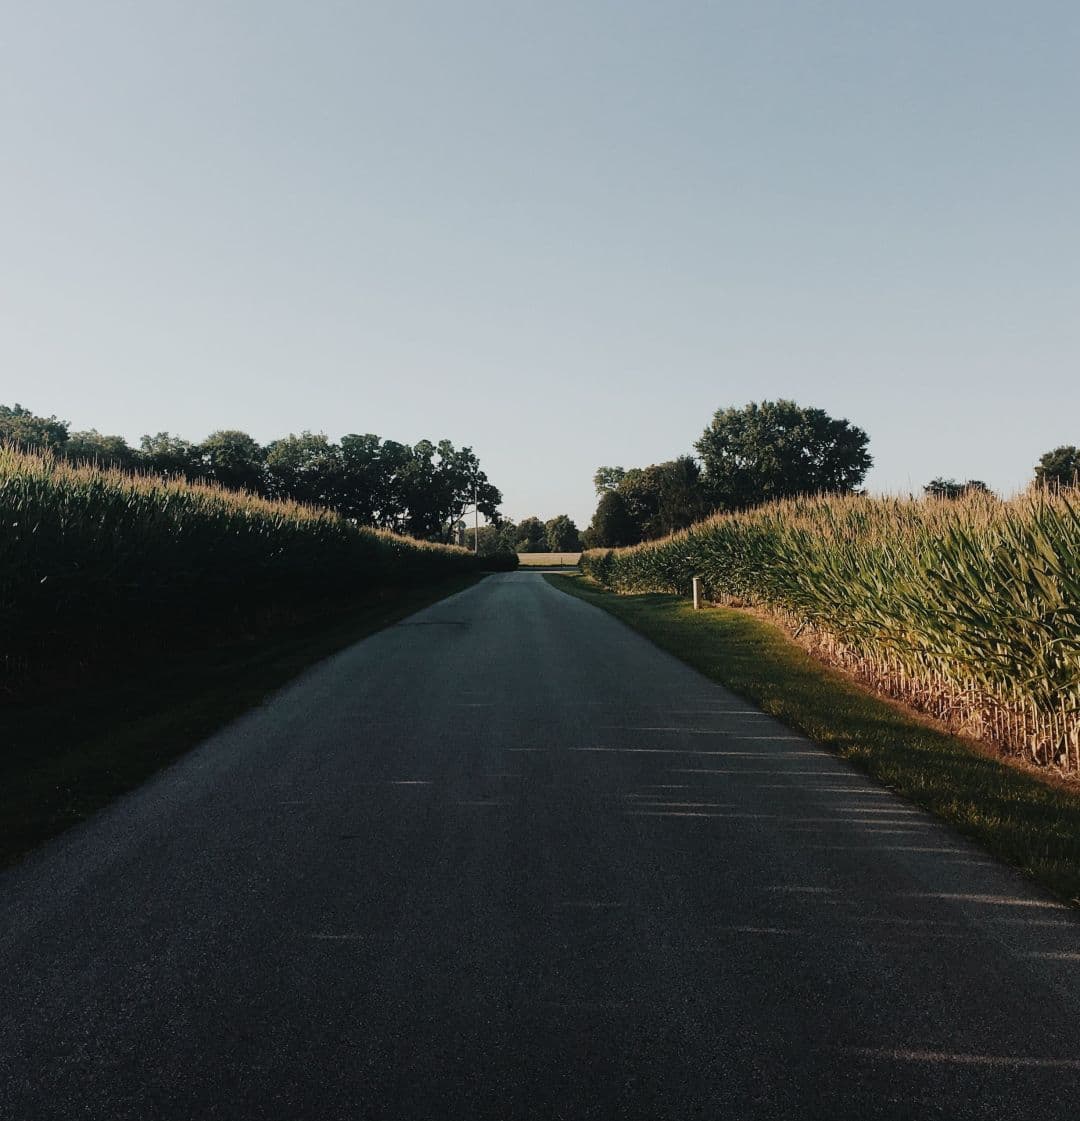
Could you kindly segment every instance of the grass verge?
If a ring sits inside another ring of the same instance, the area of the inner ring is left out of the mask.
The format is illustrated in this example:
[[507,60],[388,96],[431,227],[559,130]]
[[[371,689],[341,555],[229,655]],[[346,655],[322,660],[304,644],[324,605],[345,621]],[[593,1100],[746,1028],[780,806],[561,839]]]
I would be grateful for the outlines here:
[[818,662],[778,628],[746,612],[719,607],[695,612],[687,601],[671,595],[616,595],[580,577],[547,575],[553,586],[608,611],[678,658],[854,764],[891,789],[942,818],[993,855],[1017,867],[1061,898],[1080,905],[1080,794],[981,751],[976,744],[935,727],[926,719],[874,694],[841,673]]
[[174,651],[164,649],[153,659],[123,660],[88,674],[76,684],[64,683],[51,695],[4,703],[1,715],[5,740],[0,757],[0,867],[10,864],[33,847],[92,814],[120,794],[131,789],[224,724],[244,713],[311,665],[426,606],[475,583],[480,576],[462,575],[422,587],[405,589],[385,598],[325,618],[289,626],[257,639],[218,644],[211,649]]

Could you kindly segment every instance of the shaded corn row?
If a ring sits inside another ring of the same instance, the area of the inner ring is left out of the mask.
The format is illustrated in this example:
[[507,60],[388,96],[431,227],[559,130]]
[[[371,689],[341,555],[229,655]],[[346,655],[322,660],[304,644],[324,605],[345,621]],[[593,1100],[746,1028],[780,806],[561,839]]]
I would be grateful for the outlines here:
[[474,569],[479,561],[466,551],[359,528],[328,512],[216,488],[73,466],[44,456],[0,448],[0,672],[25,673],[41,666],[85,660],[122,642],[155,635],[162,643],[195,631],[224,632],[255,629],[276,615],[295,616],[360,601],[393,584],[423,582]]
[[887,693],[910,702],[965,731],[1037,761],[1080,770],[1080,490],[1034,493],[1006,502],[975,494],[958,501],[820,497],[777,503],[744,513],[718,516],[670,538],[620,550],[589,552],[582,557],[583,570],[606,587],[623,592],[660,591],[688,595],[693,575],[701,576],[709,598],[761,607],[781,616],[818,652]]

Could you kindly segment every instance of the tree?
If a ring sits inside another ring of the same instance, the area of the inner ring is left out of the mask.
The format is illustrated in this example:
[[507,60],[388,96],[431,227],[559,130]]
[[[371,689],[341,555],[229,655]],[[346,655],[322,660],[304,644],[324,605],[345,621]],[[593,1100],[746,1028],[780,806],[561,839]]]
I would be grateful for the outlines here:
[[[390,440],[381,441],[376,435],[368,434],[362,437],[347,437],[342,441],[343,457],[351,502],[358,507],[366,503],[371,509],[371,524],[399,532],[405,532],[410,500],[409,492],[414,468],[414,450],[409,445]],[[358,513],[356,517],[361,521],[368,521]]]
[[700,465],[692,456],[679,456],[674,460],[660,465],[659,494],[657,516],[659,535],[666,535],[687,527],[707,516],[710,511],[710,505]]
[[344,504],[344,475],[341,448],[330,443],[325,435],[305,431],[272,442],[265,450],[265,482],[268,495],[277,498],[290,498],[304,503],[337,509]]
[[471,551],[477,551],[482,555],[490,556],[504,547],[502,542],[500,528],[491,523],[479,527],[479,550],[476,549],[476,539],[477,535],[473,527],[466,526],[464,534],[464,546]]
[[85,431],[71,433],[63,449],[64,455],[72,461],[122,469],[133,469],[139,462],[139,454],[130,447],[122,436],[106,436],[93,429]]
[[435,475],[438,496],[440,500],[442,523],[453,523],[462,518],[466,510],[474,507],[480,514],[493,521],[499,518],[498,507],[502,500],[501,492],[490,483],[485,473],[481,469],[477,457],[470,447],[455,448],[449,440],[441,440],[437,446],[438,460]]
[[544,528],[548,551],[557,553],[568,552],[577,552],[581,550],[581,542],[578,530],[574,522],[566,514],[560,514],[546,522]]
[[616,494],[621,497],[626,520],[626,525],[622,534],[624,544],[635,544],[645,538],[657,512],[658,496],[655,476],[650,476],[648,469],[632,468],[625,472],[614,490],[605,492],[601,496],[598,510],[608,494]]
[[[706,516],[711,507],[699,464],[692,456],[680,456],[673,460],[643,468],[631,469],[600,467],[593,478],[602,502],[607,494],[619,494],[624,502],[618,515],[611,514],[616,508],[609,503],[604,517],[615,516],[619,522],[619,535],[625,545],[666,535],[690,525]],[[595,525],[585,532],[584,541],[596,543]]]
[[200,476],[202,468],[201,454],[197,446],[186,440],[172,435],[165,430],[152,436],[147,434],[141,438],[138,456],[140,468],[167,477],[194,479]]
[[615,490],[624,498],[628,516],[636,527],[635,542],[667,535],[704,517],[709,507],[699,465],[692,457],[683,456],[673,460],[626,472]]
[[515,543],[515,551],[519,553],[539,553],[549,551],[545,527],[538,517],[531,516],[525,518],[518,524]]
[[11,407],[0,405],[0,444],[9,443],[25,449],[61,451],[69,439],[69,423],[58,420],[55,416],[45,417],[38,416],[17,403]]
[[1080,484],[1080,450],[1076,446],[1064,445],[1056,448],[1044,454],[1035,469],[1035,483],[1047,486],[1074,486]]
[[712,502],[725,509],[743,509],[778,498],[823,492],[847,493],[857,488],[873,461],[867,450],[868,434],[844,420],[832,419],[822,409],[802,407],[789,399],[718,410],[695,447],[703,460]]
[[437,446],[424,439],[413,447],[409,455],[398,467],[389,483],[390,500],[397,511],[394,526],[412,536],[446,542],[451,539],[454,525],[475,502],[481,514],[493,521],[498,519],[498,507],[502,497],[497,488],[490,484],[471,448],[455,449],[450,441],[442,439]]
[[590,547],[608,548],[634,544],[640,539],[637,526],[627,510],[626,500],[618,490],[605,492],[601,497],[588,532]]
[[202,470],[206,477],[231,489],[243,489],[258,493],[264,491],[264,450],[251,436],[239,430],[220,430],[211,434],[199,447]]
[[391,519],[399,517],[403,511],[395,507],[390,484],[397,467],[405,462],[411,453],[408,446],[388,441],[384,444],[377,435],[370,433],[361,435],[353,433],[343,437],[339,446],[341,478],[341,489],[337,508],[342,515],[365,525],[380,525],[390,529],[392,523]]
[[991,493],[986,484],[980,480],[970,479],[962,483],[954,479],[938,477],[923,487],[924,494],[928,497],[942,498],[951,500],[958,499],[969,493]]
[[627,473],[621,466],[602,466],[597,468],[593,478],[594,486],[598,497],[607,491],[616,489]]
[[[519,530],[516,524],[510,519],[500,519],[499,521],[479,526],[480,552],[483,556],[498,553],[515,553]],[[472,527],[466,526],[465,544],[471,551],[475,546],[475,535]]]

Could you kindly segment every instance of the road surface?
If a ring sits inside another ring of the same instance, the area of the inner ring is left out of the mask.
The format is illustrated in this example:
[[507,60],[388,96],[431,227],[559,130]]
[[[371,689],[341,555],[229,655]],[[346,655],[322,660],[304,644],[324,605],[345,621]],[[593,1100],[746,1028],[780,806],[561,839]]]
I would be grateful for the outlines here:
[[108,810],[0,878],[0,1118],[32,1119],[485,1119],[994,1118],[1080,1117],[1080,925],[1073,915],[931,819],[670,657],[595,608],[559,593],[533,573],[495,576],[333,657]]

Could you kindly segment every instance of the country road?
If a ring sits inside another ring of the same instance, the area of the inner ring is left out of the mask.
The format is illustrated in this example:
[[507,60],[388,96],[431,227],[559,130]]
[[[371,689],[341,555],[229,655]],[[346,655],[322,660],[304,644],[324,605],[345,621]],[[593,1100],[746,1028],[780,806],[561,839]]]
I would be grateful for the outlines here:
[[621,1119],[1070,1118],[1080,1115],[1080,921],[930,818],[680,663],[595,608],[557,592],[535,573],[493,576],[327,661],[137,791],[0,878],[0,1118],[333,1121],[337,1119]]

